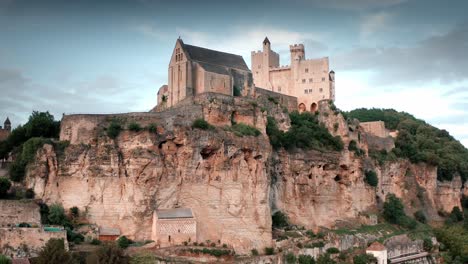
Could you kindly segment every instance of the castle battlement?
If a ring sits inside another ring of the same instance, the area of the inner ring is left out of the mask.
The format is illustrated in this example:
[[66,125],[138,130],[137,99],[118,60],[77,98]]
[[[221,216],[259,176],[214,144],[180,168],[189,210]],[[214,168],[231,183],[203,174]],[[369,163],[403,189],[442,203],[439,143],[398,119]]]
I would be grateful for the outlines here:
[[304,50],[304,45],[302,44],[292,44],[294,45],[290,45],[290,50]]
[[262,51],[258,50],[256,51],[252,51],[251,54],[254,55],[262,53]]

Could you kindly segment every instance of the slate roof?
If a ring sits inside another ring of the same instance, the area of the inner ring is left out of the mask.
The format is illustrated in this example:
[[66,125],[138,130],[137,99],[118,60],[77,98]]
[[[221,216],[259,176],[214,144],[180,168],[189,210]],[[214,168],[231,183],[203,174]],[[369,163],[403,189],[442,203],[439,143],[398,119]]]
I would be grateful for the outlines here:
[[11,123],[8,117],[7,118],[4,123],[5,124],[11,124]]
[[208,49],[191,45],[183,44],[185,50],[188,54],[191,60],[200,62],[204,62],[205,64],[209,64],[239,69],[249,71],[249,69],[244,60],[242,56]]
[[117,228],[113,228],[101,227],[99,230],[99,235],[117,236],[121,235],[120,234],[120,230]]
[[226,67],[210,64],[199,62],[199,63],[202,67],[204,69],[209,72],[211,72],[225,75],[229,75],[229,73]]
[[192,218],[194,217],[191,209],[189,208],[176,208],[174,209],[160,209],[156,210],[157,217],[160,219],[167,219],[186,218]]

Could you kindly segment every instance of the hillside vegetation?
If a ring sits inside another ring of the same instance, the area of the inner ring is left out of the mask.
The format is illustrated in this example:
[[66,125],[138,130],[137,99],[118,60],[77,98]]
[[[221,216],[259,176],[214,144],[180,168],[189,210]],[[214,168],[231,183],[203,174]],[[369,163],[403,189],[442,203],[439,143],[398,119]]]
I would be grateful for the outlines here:
[[438,167],[438,180],[451,180],[455,175],[459,174],[465,182],[468,178],[468,150],[445,130],[437,128],[405,112],[398,112],[392,109],[369,109],[361,108],[345,113],[348,118],[353,118],[357,119],[361,122],[378,121],[384,121],[387,129],[400,131],[395,142],[395,147],[392,151],[397,157],[408,158],[412,163],[424,162]]

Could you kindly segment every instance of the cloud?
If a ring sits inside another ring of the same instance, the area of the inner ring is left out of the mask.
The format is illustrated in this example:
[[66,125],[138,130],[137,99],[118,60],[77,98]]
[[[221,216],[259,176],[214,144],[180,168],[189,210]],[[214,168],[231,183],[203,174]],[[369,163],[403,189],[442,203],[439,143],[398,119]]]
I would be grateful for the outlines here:
[[[155,98],[151,98],[148,94],[155,94],[154,86],[143,83],[132,83],[110,74],[100,75],[87,80],[70,80],[62,82],[54,82],[46,84],[36,82],[28,77],[20,70],[4,68],[0,70],[0,89],[2,92],[0,99],[0,104],[2,108],[0,119],[4,118],[3,115],[9,116],[14,126],[27,121],[27,118],[33,110],[44,111],[50,111],[56,118],[60,118],[62,113],[115,113],[137,111],[148,111],[155,103]],[[144,87],[150,87],[145,90]]]
[[375,33],[384,29],[388,26],[388,24],[392,18],[391,14],[387,12],[379,12],[377,13],[365,16],[360,26],[360,32],[361,38],[366,38]]
[[402,4],[410,0],[326,0],[328,1],[320,0],[310,0],[306,3],[310,3],[316,6],[320,6],[320,7],[337,9],[356,10],[368,9],[383,8]]
[[363,46],[354,49],[348,52],[340,53],[333,57],[332,63],[334,68],[339,71],[344,71],[369,70],[374,72],[369,81],[374,85],[392,85],[404,83],[426,83],[432,80],[436,80],[447,84],[466,80],[468,75],[468,60],[466,56],[466,51],[468,48],[468,24],[464,23],[457,26],[447,33],[430,37],[411,46],[405,47],[397,47],[397,46],[373,48]]

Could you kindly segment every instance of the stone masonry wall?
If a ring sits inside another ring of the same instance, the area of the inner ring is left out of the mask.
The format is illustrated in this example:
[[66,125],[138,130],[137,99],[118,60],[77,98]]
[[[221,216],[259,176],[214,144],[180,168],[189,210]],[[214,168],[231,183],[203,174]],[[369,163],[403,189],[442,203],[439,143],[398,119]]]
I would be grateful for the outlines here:
[[18,224],[24,222],[28,223],[32,225],[40,225],[40,217],[39,206],[31,200],[0,200],[0,227],[4,227],[13,226]]

